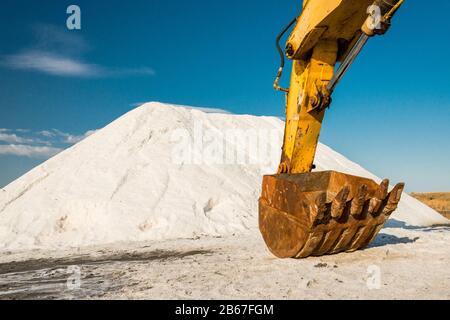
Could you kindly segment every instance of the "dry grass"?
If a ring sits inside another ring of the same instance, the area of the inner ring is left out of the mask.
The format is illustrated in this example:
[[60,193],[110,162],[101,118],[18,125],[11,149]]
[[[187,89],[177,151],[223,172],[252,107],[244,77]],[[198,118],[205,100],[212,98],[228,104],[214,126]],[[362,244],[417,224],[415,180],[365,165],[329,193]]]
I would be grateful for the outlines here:
[[441,193],[412,193],[411,196],[415,197],[415,198],[441,213],[448,218],[450,218],[450,192],[443,192]]

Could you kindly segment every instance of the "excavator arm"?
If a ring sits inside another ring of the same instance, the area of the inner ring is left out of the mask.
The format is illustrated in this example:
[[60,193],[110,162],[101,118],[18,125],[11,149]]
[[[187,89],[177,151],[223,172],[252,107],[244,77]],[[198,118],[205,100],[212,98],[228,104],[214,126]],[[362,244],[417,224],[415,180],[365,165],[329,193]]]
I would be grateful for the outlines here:
[[[314,158],[326,108],[330,105],[332,91],[356,57],[370,36],[385,33],[390,23],[391,17],[403,2],[403,0],[355,0],[305,0],[302,13],[288,40],[286,47],[287,58],[294,59],[289,90],[287,90],[286,127],[282,158],[278,173],[303,173],[312,171]],[[335,73],[335,66],[337,62],[342,62],[341,66]],[[276,82],[276,89],[278,83],[279,77]]]
[[[269,249],[278,257],[303,257],[356,250],[365,247],[378,233],[389,216],[397,207],[405,184],[399,184],[389,193],[389,181],[385,180],[379,185],[371,180],[335,172],[312,173],[317,146],[325,113],[331,102],[331,96],[336,86],[349,68],[370,37],[388,31],[392,17],[402,4],[404,0],[304,0],[301,16],[287,25],[276,41],[283,60],[274,84],[275,89],[286,92],[286,122],[281,160],[277,175],[264,177],[261,197],[259,202],[260,214],[260,230]],[[279,82],[284,68],[284,54],[293,61],[289,89],[280,88]],[[295,23],[293,30],[289,37],[283,54],[278,43],[284,33]]]

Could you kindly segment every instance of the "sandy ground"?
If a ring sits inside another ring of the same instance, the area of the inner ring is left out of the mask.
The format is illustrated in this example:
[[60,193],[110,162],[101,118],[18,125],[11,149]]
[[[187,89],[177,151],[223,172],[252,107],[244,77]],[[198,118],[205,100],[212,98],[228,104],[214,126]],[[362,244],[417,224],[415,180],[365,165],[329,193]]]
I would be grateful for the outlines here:
[[246,236],[158,242],[118,244],[106,248],[92,247],[84,249],[53,252],[34,251],[30,252],[3,253],[0,259],[0,299],[99,299],[319,299],[450,299],[450,226],[429,228],[385,228],[369,248],[361,251],[301,260],[282,260],[274,258],[266,249],[258,233],[254,232]]

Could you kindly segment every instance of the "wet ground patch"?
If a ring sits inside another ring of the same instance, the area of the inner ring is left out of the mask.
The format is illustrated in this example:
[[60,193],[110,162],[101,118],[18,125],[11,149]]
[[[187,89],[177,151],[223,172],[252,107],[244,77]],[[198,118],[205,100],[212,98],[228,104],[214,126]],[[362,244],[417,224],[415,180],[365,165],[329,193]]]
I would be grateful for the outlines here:
[[175,251],[157,250],[148,252],[119,252],[111,254],[74,256],[63,258],[34,259],[34,260],[11,262],[0,264],[0,299],[67,299],[90,298],[100,298],[106,291],[111,292],[133,284],[127,283],[124,277],[129,269],[136,264],[149,264],[155,261],[159,262],[179,260],[200,255],[209,255],[213,252],[207,250]]

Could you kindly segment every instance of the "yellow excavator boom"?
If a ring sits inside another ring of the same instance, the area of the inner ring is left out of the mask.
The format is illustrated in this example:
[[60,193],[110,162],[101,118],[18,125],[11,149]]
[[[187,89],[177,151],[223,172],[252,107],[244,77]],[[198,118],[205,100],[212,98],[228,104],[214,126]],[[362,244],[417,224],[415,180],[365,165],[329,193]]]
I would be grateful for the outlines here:
[[[301,16],[290,23],[278,37],[277,42],[290,27],[295,24],[287,42],[284,53],[278,44],[282,62],[274,86],[278,90],[286,92],[286,122],[281,160],[277,175],[264,177],[261,197],[259,202],[260,212],[260,230],[270,250],[279,257],[303,257],[356,250],[365,247],[378,233],[391,213],[397,208],[405,184],[399,184],[389,193],[389,181],[385,180],[379,185],[368,179],[351,176],[335,172],[312,173],[317,146],[325,113],[331,102],[331,96],[337,84],[351,65],[370,37],[383,34],[388,30],[392,17],[402,4],[404,0],[304,0]],[[284,55],[293,60],[289,89],[280,88],[279,83],[284,67]]]

